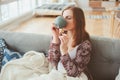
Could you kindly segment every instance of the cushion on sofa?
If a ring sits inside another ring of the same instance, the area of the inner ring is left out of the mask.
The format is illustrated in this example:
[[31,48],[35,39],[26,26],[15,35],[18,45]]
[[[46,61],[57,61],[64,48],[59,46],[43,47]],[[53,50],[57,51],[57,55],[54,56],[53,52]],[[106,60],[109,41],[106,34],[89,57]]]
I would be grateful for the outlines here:
[[7,47],[7,44],[5,40],[6,39],[0,38],[0,71],[2,67],[3,66],[9,61],[23,57],[22,56],[22,54],[20,54],[20,53],[10,49]]
[[8,62],[12,60],[18,59],[22,57],[22,56],[23,55],[18,52],[11,50],[10,50],[6,48],[5,47],[4,52],[2,62],[2,66],[3,66]]
[[0,38],[0,69],[1,71],[2,63],[2,62],[4,50],[6,47],[5,40],[2,38]]

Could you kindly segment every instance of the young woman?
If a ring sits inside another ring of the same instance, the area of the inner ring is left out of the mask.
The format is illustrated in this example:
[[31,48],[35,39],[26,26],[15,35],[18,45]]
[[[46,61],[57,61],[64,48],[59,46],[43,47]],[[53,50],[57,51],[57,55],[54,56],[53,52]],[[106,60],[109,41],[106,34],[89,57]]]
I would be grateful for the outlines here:
[[56,28],[54,24],[52,27],[53,38],[51,42],[48,54],[48,59],[51,64],[56,67],[57,70],[67,75],[68,76],[76,78],[76,77],[80,79],[78,80],[92,80],[92,78],[89,72],[88,73],[87,65],[89,62],[90,61],[91,49],[92,48],[89,35],[86,31],[85,28],[85,19],[84,15],[83,10],[77,7],[71,6],[63,10],[62,15],[65,19],[67,22],[67,26],[65,26],[62,30],[63,30],[68,33],[66,35],[64,32],[57,28]]

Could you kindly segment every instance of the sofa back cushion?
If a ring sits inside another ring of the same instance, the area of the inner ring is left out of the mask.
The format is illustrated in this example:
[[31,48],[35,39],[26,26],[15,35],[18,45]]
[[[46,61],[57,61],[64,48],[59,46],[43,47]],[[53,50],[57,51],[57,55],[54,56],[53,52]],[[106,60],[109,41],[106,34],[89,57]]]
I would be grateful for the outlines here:
[[8,45],[8,47],[13,49],[14,50],[18,51],[22,53],[24,53],[28,51],[33,50],[35,51],[47,53],[49,47],[51,36],[49,35],[45,35],[41,34],[43,35],[37,34],[27,33],[13,32],[0,31],[0,37],[4,38],[6,42]]
[[89,69],[92,74],[92,75],[94,78],[94,80],[115,80],[115,78],[118,73],[120,65],[120,40],[116,39],[107,38],[103,37],[100,37],[92,36],[91,39],[93,47],[91,58],[91,60],[89,64]]

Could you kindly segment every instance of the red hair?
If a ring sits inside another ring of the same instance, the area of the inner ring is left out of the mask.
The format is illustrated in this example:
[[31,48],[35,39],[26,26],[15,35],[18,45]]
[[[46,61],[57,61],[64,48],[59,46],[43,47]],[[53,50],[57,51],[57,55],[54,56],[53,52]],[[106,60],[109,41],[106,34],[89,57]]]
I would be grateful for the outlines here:
[[70,7],[65,8],[62,13],[62,16],[64,11],[69,9],[72,10],[73,14],[73,16],[75,24],[75,32],[73,36],[73,41],[72,46],[74,47],[82,42],[86,40],[90,40],[89,35],[85,29],[85,25],[86,26],[84,13],[82,9],[78,7],[72,6],[68,6]]

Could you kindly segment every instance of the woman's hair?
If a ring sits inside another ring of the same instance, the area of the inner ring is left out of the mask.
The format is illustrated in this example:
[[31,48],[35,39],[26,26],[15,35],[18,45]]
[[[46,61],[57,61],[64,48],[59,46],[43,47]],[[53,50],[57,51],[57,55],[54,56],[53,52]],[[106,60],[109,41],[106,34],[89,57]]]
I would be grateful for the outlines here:
[[84,13],[83,10],[77,7],[73,6],[68,6],[70,7],[65,8],[62,13],[63,16],[63,12],[66,10],[72,10],[73,13],[73,17],[75,25],[75,32],[73,36],[73,40],[74,38],[72,45],[74,47],[82,42],[86,40],[87,40],[91,39],[89,38],[89,34],[86,32],[85,27],[86,26]]

